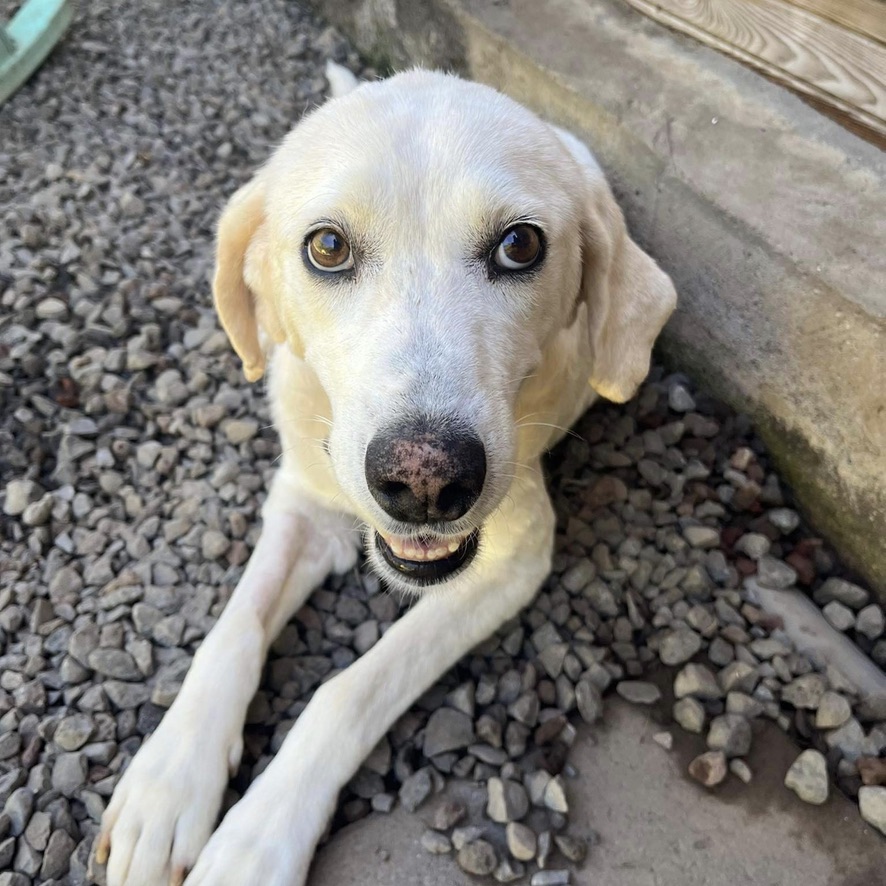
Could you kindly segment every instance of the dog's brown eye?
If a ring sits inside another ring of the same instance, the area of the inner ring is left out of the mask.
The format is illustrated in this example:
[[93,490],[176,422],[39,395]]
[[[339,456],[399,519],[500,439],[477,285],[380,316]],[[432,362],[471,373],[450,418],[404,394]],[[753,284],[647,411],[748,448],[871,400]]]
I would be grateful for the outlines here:
[[519,224],[508,229],[496,249],[493,257],[496,264],[501,268],[507,270],[523,270],[532,266],[539,258],[541,254],[541,239],[537,229],[527,224]]
[[320,271],[329,272],[337,272],[347,270],[353,267],[354,261],[351,249],[347,241],[341,233],[335,229],[327,227],[319,229],[310,234],[307,243],[307,254],[312,265]]

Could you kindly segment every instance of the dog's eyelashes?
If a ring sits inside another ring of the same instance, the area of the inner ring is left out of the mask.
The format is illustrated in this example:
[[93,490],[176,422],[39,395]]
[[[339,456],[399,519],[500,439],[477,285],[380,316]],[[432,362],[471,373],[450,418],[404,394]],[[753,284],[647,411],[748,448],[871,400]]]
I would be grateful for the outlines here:
[[332,273],[350,270],[354,265],[354,259],[353,252],[347,240],[341,232],[334,228],[328,226],[317,229],[309,234],[306,243],[306,251],[308,259],[314,268],[322,272]]
[[507,271],[516,271],[527,270],[538,262],[542,253],[542,241],[540,232],[532,225],[521,223],[512,226],[504,233],[493,254],[493,262],[501,269]]

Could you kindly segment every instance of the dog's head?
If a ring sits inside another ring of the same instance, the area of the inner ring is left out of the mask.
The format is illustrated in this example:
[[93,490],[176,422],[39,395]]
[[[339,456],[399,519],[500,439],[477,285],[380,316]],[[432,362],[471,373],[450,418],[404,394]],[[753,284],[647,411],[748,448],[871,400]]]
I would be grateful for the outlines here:
[[577,141],[492,89],[442,74],[413,72],[362,87],[330,102],[303,120],[254,179],[233,196],[221,219],[214,291],[219,315],[251,381],[261,377],[265,366],[263,338],[286,344],[313,369],[332,406],[327,449],[337,482],[371,528],[370,554],[385,576],[408,588],[448,579],[466,566],[475,553],[484,521],[502,503],[516,469],[520,389],[540,368],[560,331],[580,321],[591,357],[586,374],[596,392],[619,403],[629,398],[647,373],[652,343],[675,305],[675,295],[668,277],[632,242],[602,174],[589,152]]

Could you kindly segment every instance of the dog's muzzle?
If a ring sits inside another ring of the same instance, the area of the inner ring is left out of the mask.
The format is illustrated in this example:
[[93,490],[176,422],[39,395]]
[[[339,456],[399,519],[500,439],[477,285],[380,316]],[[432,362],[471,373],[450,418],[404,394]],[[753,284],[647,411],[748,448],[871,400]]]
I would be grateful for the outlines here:
[[449,579],[466,567],[473,559],[477,552],[479,544],[479,531],[475,530],[462,537],[432,537],[406,538],[398,536],[386,536],[379,532],[375,532],[375,545],[383,561],[401,576],[416,584],[429,585]]

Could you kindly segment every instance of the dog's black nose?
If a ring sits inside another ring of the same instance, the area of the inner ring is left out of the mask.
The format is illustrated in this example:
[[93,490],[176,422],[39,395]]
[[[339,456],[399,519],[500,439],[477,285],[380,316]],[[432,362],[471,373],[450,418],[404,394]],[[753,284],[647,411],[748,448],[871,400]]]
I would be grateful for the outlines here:
[[412,523],[425,523],[433,521],[454,521],[466,514],[481,494],[486,474],[486,459],[484,445],[475,435],[448,421],[422,420],[403,424],[378,432],[369,443],[365,458],[365,474],[370,491],[377,502],[390,516],[400,521]]

